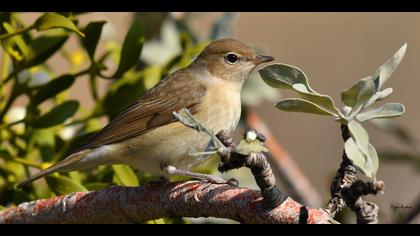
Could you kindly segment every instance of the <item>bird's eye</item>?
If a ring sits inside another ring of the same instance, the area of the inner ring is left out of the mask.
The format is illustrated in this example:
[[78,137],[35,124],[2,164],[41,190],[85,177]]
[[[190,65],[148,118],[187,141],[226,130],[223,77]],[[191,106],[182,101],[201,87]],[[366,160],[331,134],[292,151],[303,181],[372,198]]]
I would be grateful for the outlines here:
[[230,64],[235,64],[238,60],[238,56],[232,53],[228,53],[225,57],[225,61]]

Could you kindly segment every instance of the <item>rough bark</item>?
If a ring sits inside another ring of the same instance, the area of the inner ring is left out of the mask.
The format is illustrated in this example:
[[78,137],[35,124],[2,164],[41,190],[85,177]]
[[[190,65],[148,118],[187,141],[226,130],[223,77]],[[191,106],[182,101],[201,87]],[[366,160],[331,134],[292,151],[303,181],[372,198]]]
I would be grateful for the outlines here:
[[138,223],[163,217],[179,216],[192,217],[214,217],[231,219],[244,223],[279,223],[284,224],[307,223],[311,224],[322,223],[335,223],[323,209],[308,208],[289,198],[273,209],[263,208],[263,198],[260,191],[228,185],[209,184],[198,181],[189,181],[172,183],[164,182],[148,184],[142,187],[130,187],[114,186],[100,191],[80,192],[21,204],[15,207],[0,212],[0,223]]

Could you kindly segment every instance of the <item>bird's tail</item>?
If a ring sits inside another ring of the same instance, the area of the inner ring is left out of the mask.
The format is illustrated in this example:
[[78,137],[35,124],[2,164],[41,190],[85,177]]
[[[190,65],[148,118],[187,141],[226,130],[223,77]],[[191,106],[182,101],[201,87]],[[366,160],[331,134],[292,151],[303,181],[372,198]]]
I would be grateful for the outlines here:
[[82,150],[84,151],[77,152],[58,162],[54,165],[47,168],[29,177],[20,183],[16,186],[16,189],[19,189],[29,184],[34,181],[39,179],[47,175],[55,172],[71,170],[75,163],[76,163],[84,158],[90,151],[91,150]]

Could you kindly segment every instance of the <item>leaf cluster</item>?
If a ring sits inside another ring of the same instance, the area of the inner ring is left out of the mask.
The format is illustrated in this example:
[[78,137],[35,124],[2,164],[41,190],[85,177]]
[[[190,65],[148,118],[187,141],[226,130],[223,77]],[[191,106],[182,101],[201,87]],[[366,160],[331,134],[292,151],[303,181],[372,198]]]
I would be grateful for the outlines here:
[[289,98],[282,100],[276,104],[277,108],[283,111],[308,113],[329,116],[341,124],[348,126],[351,136],[346,142],[344,146],[344,150],[349,158],[353,163],[357,167],[368,177],[374,179],[379,165],[378,156],[376,151],[373,145],[369,143],[369,138],[368,133],[361,124],[366,121],[371,121],[376,119],[396,117],[402,115],[405,111],[404,105],[400,103],[387,103],[381,106],[375,108],[371,108],[372,105],[389,97],[394,92],[392,88],[383,89],[383,86],[398,66],[404,57],[407,46],[405,43],[388,61],[377,69],[373,75],[360,80],[351,87],[341,92],[341,100],[345,105],[340,111],[330,96],[317,92],[310,86],[306,75],[302,70],[294,66],[278,63],[269,65],[259,70],[260,77],[269,85],[276,88],[292,90],[298,94],[299,98]]

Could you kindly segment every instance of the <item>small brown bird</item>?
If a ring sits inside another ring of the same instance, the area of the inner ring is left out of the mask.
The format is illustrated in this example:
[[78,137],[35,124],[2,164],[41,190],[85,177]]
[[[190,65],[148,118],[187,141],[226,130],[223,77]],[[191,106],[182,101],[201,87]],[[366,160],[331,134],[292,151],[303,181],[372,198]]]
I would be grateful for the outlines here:
[[241,107],[240,92],[244,81],[256,66],[262,63],[272,61],[274,57],[257,55],[251,48],[235,39],[222,39],[211,42],[203,51],[190,65],[167,76],[115,118],[99,132],[66,158],[52,166],[35,174],[17,185],[17,189],[51,173],[86,169],[107,164],[128,164],[139,170],[158,175],[174,174],[209,180],[213,182],[224,182],[211,176],[187,171],[192,167],[204,160],[188,155],[189,148],[201,151],[205,150],[211,142],[208,136],[186,127],[174,118],[173,112],[186,108],[205,126],[215,132],[224,130],[229,133],[236,128],[241,114]]

